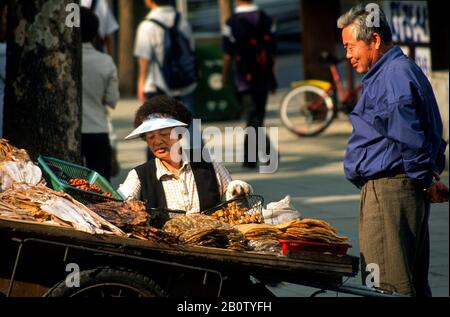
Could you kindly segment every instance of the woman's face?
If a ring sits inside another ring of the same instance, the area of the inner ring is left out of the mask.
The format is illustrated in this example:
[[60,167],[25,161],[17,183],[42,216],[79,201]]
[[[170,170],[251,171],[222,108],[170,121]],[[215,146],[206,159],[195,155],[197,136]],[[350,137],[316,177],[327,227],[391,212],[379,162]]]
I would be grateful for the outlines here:
[[146,133],[146,140],[149,147],[155,156],[160,159],[166,161],[177,161],[179,158],[179,143],[180,136],[172,132],[173,128],[166,128],[164,129],[158,130]]

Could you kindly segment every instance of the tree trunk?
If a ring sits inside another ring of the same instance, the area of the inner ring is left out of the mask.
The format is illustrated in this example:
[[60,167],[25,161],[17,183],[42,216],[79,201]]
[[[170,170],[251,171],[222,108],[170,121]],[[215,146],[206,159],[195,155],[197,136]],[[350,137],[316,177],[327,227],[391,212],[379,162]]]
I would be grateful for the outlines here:
[[339,9],[339,2],[334,0],[323,0],[319,1],[301,0],[301,13],[300,17],[302,28],[302,41],[303,53],[304,79],[320,79],[329,81],[333,80],[327,65],[321,63],[319,58],[321,51],[327,51],[334,54],[337,46],[339,35],[338,37],[337,21]]
[[136,82],[137,78],[135,70],[135,64],[133,52],[135,24],[134,17],[134,1],[126,0],[119,0],[119,22],[120,26],[119,31],[119,61],[118,66],[121,95],[127,95],[136,96]]
[[64,160],[81,163],[81,43],[80,28],[67,22],[71,12],[66,10],[69,5],[80,1],[66,0],[10,0],[8,12],[7,67],[6,82],[4,136],[13,145],[27,150],[34,160],[39,155],[53,156]]

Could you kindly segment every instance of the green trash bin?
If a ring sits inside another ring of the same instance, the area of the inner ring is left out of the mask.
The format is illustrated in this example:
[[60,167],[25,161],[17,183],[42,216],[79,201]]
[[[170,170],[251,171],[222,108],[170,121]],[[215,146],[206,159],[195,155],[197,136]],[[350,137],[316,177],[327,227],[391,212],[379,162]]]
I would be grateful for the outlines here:
[[205,43],[196,43],[196,54],[198,59],[200,76],[197,88],[194,93],[194,117],[207,121],[215,121],[239,119],[241,112],[240,106],[236,98],[234,91],[234,83],[231,76],[232,70],[230,66],[230,76],[227,87],[222,87],[221,78],[223,63],[223,53],[220,41]]

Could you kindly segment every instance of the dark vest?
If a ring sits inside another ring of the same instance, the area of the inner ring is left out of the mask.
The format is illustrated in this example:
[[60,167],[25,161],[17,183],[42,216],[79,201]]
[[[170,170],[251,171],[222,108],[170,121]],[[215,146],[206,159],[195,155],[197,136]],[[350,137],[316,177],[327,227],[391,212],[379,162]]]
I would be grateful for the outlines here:
[[[221,201],[221,196],[219,192],[219,188],[213,164],[202,161],[203,162],[189,162],[190,166],[193,172],[199,198],[200,208],[201,211],[217,206]],[[145,201],[147,210],[156,208],[159,209],[166,209],[167,205],[165,193],[163,187],[162,182],[157,179],[156,172],[156,167],[155,160],[153,159],[135,168],[141,184],[141,193],[140,200]]]

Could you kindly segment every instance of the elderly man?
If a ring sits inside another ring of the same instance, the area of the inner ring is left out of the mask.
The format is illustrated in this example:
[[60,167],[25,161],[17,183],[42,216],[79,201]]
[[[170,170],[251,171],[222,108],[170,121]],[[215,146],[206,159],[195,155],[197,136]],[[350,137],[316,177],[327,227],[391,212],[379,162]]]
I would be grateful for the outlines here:
[[428,220],[431,202],[448,202],[448,188],[438,179],[444,167],[446,143],[442,139],[442,122],[431,85],[419,67],[401,51],[399,47],[393,45],[390,27],[382,10],[378,8],[379,24],[371,23],[370,18],[373,11],[368,12],[363,5],[358,5],[339,18],[338,27],[342,29],[342,39],[347,58],[357,72],[364,73],[361,98],[350,115],[354,129],[349,139],[344,164],[346,178],[361,189],[360,226],[359,230],[362,271],[377,267],[370,276],[363,275],[363,280],[367,280],[377,274],[372,282],[379,282],[379,287],[412,296],[432,296],[428,283],[429,253],[429,241]]

